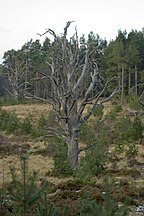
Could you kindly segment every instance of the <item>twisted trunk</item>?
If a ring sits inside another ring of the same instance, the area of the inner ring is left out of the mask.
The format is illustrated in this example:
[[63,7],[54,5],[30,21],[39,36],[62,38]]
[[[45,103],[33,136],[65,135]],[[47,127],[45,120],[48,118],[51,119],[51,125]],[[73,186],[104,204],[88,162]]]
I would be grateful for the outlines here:
[[76,167],[76,166],[78,162],[78,132],[75,127],[72,127],[71,132],[70,130],[70,135],[68,145],[68,158],[70,165],[71,163],[72,168]]
[[67,128],[68,128],[68,144],[67,142],[68,148],[68,159],[70,164],[72,168],[76,167],[76,166],[78,162],[78,153],[79,147],[78,142],[79,130],[79,126],[77,118],[77,103],[75,103],[72,110],[70,115],[69,116]]

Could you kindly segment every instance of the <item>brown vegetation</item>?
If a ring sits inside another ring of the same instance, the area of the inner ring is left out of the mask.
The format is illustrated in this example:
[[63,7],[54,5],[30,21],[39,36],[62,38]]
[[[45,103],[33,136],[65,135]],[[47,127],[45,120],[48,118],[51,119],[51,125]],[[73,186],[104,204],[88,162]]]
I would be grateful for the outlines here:
[[[75,215],[79,212],[80,204],[81,199],[86,196],[90,199],[96,199],[98,203],[102,203],[103,199],[103,187],[102,180],[106,174],[110,178],[111,191],[111,196],[115,197],[120,203],[124,201],[125,197],[131,197],[131,207],[144,203],[144,185],[143,187],[144,179],[144,140],[141,140],[141,143],[138,144],[138,155],[133,159],[127,159],[123,153],[117,154],[114,144],[109,147],[109,162],[107,165],[107,172],[102,173],[96,176],[95,177],[96,182],[93,186],[88,185],[86,186],[79,182],[75,182],[72,178],[63,178],[51,177],[47,176],[49,171],[53,168],[53,160],[50,156],[47,151],[48,149],[43,140],[34,140],[26,136],[7,135],[3,132],[1,132],[0,137],[0,165],[1,169],[0,176],[0,184],[2,184],[4,180],[7,185],[10,181],[10,176],[9,167],[12,163],[16,166],[17,172],[19,172],[20,166],[19,157],[22,153],[29,152],[29,164],[30,168],[39,171],[39,182],[42,183],[45,178],[54,184],[53,191],[50,196],[50,202],[55,203],[55,205],[62,208],[66,205],[70,204],[71,208],[71,212]],[[2,107],[8,111],[15,111],[22,119],[28,112],[37,118],[37,116],[43,113],[49,112],[52,109],[47,105],[37,104],[39,105],[22,105]]]

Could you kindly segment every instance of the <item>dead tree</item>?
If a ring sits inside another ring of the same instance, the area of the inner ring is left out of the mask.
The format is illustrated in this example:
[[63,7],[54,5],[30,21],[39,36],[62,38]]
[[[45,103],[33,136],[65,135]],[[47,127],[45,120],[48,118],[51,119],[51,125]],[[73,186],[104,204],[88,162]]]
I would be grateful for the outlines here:
[[[49,134],[55,135],[63,138],[68,147],[68,159],[70,163],[73,168],[77,165],[78,161],[78,155],[81,150],[79,148],[79,131],[82,124],[86,122],[90,118],[97,107],[105,102],[109,100],[118,92],[117,88],[112,91],[106,98],[103,97],[106,90],[108,86],[111,82],[116,80],[115,77],[105,82],[99,72],[97,65],[96,60],[91,58],[91,53],[88,45],[85,50],[83,56],[80,60],[80,51],[78,38],[77,34],[77,30],[75,28],[75,34],[69,40],[67,36],[67,32],[71,22],[67,22],[66,26],[65,26],[63,35],[56,35],[56,33],[50,29],[49,29],[43,34],[41,36],[49,32],[54,38],[51,57],[48,62],[48,64],[51,70],[51,75],[49,76],[44,75],[46,79],[49,79],[52,85],[52,95],[49,96],[49,100],[52,105],[58,124],[61,128],[60,132],[53,128],[49,128]],[[87,113],[85,111],[88,104],[92,104],[89,106],[91,107]],[[95,89],[99,89],[96,92]]]
[[9,91],[7,88],[3,87],[4,88],[16,99],[18,99],[20,97],[25,95],[26,94],[28,81],[27,80],[27,70],[26,65],[25,65],[23,60],[19,60],[16,58],[14,63],[13,65],[10,61],[6,64],[8,64],[7,75],[7,77],[9,81],[12,91]]

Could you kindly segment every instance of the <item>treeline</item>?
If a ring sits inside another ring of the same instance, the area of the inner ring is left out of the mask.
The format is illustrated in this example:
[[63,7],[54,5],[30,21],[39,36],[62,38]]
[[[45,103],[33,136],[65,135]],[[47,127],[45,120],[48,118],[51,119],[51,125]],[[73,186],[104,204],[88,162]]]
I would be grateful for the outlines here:
[[[113,77],[118,77],[118,83],[120,90],[121,100],[121,104],[123,101],[123,97],[128,95],[132,95],[141,97],[143,95],[144,79],[144,34],[143,30],[141,31],[132,30],[128,33],[124,31],[119,30],[116,39],[109,42],[102,38],[97,34],[90,32],[88,36],[82,35],[79,40],[79,61],[84,61],[84,53],[88,45],[89,47],[91,62],[96,59],[100,74],[107,80]],[[16,98],[26,96],[33,96],[46,99],[48,98],[48,94],[52,96],[52,88],[49,77],[52,73],[51,68],[51,55],[54,50],[61,50],[56,47],[54,41],[53,43],[47,36],[42,44],[39,39],[35,41],[31,40],[25,44],[18,50],[10,50],[4,53],[3,62],[1,66],[0,77],[0,95],[10,94]],[[71,37],[68,43],[74,44],[75,42]],[[100,87],[99,86],[95,86],[96,90]],[[91,67],[89,71],[91,74]],[[87,82],[83,84],[86,85]]]

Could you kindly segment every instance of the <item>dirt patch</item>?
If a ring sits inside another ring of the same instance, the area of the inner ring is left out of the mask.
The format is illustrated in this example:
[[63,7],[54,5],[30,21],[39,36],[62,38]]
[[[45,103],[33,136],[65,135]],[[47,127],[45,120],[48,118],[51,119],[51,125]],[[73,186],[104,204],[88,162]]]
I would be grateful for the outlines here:
[[13,144],[10,142],[9,141],[4,135],[0,135],[0,155],[3,157],[5,157],[9,155],[18,154],[26,153],[30,148],[30,145],[28,144],[23,144],[25,143],[19,144]]

